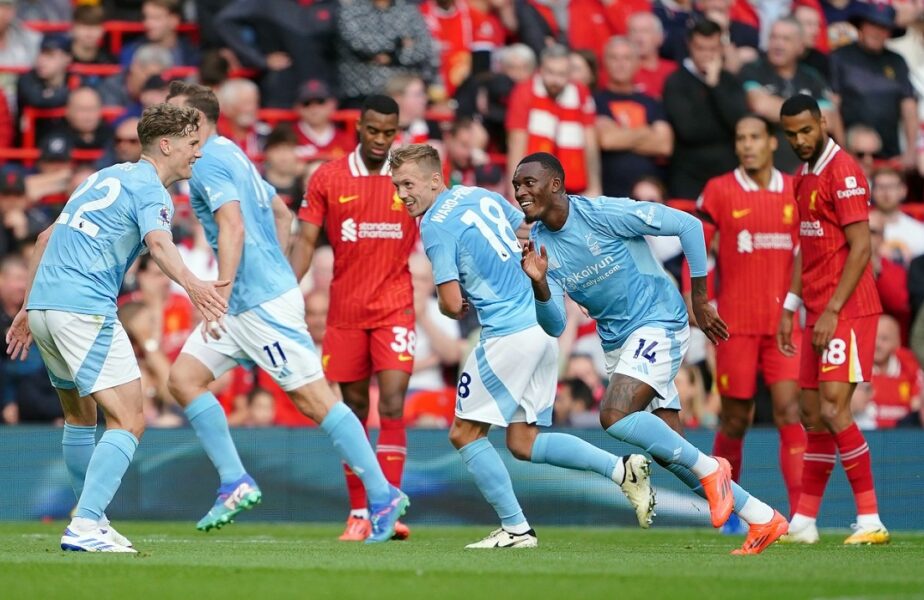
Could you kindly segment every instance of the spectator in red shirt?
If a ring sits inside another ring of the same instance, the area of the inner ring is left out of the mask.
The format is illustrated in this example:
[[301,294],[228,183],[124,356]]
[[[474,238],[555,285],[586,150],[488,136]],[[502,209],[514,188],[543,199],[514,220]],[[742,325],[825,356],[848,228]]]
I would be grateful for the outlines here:
[[901,346],[899,322],[887,315],[881,315],[877,330],[872,379],[869,385],[863,384],[853,408],[874,421],[876,429],[887,429],[896,427],[898,423],[921,408],[923,374],[914,356],[910,350]]
[[908,273],[902,265],[893,261],[884,250],[885,217],[878,211],[874,210],[869,212],[869,224],[871,240],[871,262],[876,283],[876,287],[883,306],[883,312],[896,318],[902,325],[903,341],[907,342],[908,333],[911,322],[911,314],[908,284]]
[[590,198],[601,194],[600,171],[600,156],[595,128],[595,105],[588,89],[582,85],[569,82],[569,51],[559,44],[545,48],[541,56],[539,73],[531,79],[518,84],[511,95],[506,122],[508,134],[507,173],[512,173],[520,160],[529,153],[548,152],[557,155],[568,174],[567,189],[569,193],[582,193]]
[[337,101],[327,84],[321,80],[308,80],[301,86],[296,107],[299,118],[294,128],[297,139],[296,154],[300,160],[309,161],[321,158],[328,160],[341,157],[353,150],[357,144],[355,132],[348,132],[339,127],[332,121],[332,117],[337,108]]
[[662,59],[659,55],[659,50],[664,42],[665,37],[662,23],[656,16],[648,12],[638,12],[631,15],[628,20],[628,37],[637,54],[639,66],[633,81],[640,92],[661,100],[664,84],[668,76],[677,69],[677,63],[671,60]]
[[219,134],[231,139],[250,157],[256,156],[262,153],[264,138],[269,133],[266,125],[258,121],[258,113],[260,105],[260,96],[259,89],[255,83],[247,79],[237,78],[228,80],[222,85],[217,94],[220,105],[220,115],[217,127]]
[[440,73],[445,93],[448,97],[452,96],[459,85],[468,77],[472,69],[472,53],[476,28],[476,19],[471,10],[467,0],[427,0],[420,5],[420,9],[432,37],[438,49],[440,62]]

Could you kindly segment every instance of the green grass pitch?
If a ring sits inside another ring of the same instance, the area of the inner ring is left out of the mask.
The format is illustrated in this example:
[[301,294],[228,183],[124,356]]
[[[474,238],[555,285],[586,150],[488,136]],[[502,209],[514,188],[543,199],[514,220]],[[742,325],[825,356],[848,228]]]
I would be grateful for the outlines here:
[[80,598],[133,600],[143,598],[203,600],[241,598],[280,600],[285,598],[336,599],[444,599],[489,600],[496,598],[534,600],[553,598],[659,599],[924,598],[924,534],[897,533],[892,544],[884,547],[842,547],[846,532],[826,533],[815,547],[774,546],[759,557],[731,557],[727,553],[741,541],[711,531],[691,529],[642,530],[539,527],[540,547],[534,550],[464,551],[462,546],[487,534],[492,527],[413,527],[410,541],[373,546],[337,542],[340,526],[242,523],[206,535],[195,531],[192,523],[127,522],[117,524],[141,552],[137,555],[113,555],[60,552],[58,545],[63,523],[0,523],[0,597],[10,599]]

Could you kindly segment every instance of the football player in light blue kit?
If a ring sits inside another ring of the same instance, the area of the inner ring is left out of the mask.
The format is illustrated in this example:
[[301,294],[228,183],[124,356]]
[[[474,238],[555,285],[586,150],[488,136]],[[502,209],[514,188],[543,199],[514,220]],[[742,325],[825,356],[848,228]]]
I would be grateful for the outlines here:
[[171,371],[168,385],[182,407],[221,479],[215,504],[196,526],[204,532],[230,523],[239,512],[261,501],[261,491],[245,470],[230,435],[224,411],[207,385],[238,364],[260,365],[284,389],[301,412],[317,422],[330,437],[341,458],[361,477],[369,495],[372,531],[367,543],[388,541],[393,536],[395,523],[409,504],[407,496],[387,482],[357,416],[342,402],[337,401],[323,375],[321,362],[306,327],[304,300],[285,254],[292,217],[287,207],[234,142],[215,133],[220,108],[214,93],[204,86],[172,81],[167,101],[199,110],[202,119],[203,157],[195,165],[190,183],[192,206],[218,259],[219,277],[233,282],[225,291],[230,307],[223,326],[203,327],[189,337]]
[[564,292],[594,317],[604,350],[610,381],[600,411],[601,425],[611,436],[642,448],[709,502],[713,527],[722,527],[733,509],[751,526],[745,543],[735,554],[757,554],[787,531],[786,518],[732,482],[727,460],[706,456],[683,438],[679,417],[680,403],[674,381],[686,351],[689,337],[688,315],[679,291],[652,254],[643,235],[679,236],[693,279],[693,311],[700,329],[715,343],[728,338],[727,327],[705,297],[706,252],[701,224],[696,218],[663,205],[620,198],[568,196],[564,191],[564,173],[559,161],[547,152],[525,156],[514,173],[513,184],[517,199],[533,229],[522,259],[522,267],[532,281],[538,321],[550,335],[559,336],[565,328]]
[[558,433],[540,433],[538,426],[550,426],[559,366],[557,341],[547,335],[537,323],[530,284],[519,265],[520,246],[513,231],[523,222],[523,214],[499,195],[480,188],[457,186],[447,190],[438,153],[430,145],[416,144],[393,150],[390,159],[394,184],[411,217],[420,217],[421,240],[432,263],[441,311],[449,317],[460,319],[470,307],[462,295],[463,288],[474,306],[482,326],[481,339],[465,363],[458,382],[455,418],[449,436],[481,492],[496,510],[502,526],[468,548],[536,547],[538,540],[516,498],[508,472],[486,435],[492,425],[507,428],[507,446],[517,459],[595,472],[619,484],[633,505],[641,527],[648,527],[655,501],[649,480],[649,461],[640,454],[619,458],[574,436]]
[[[130,464],[144,428],[140,373],[130,342],[116,315],[116,299],[126,271],[145,247],[168,277],[182,285],[207,322],[217,322],[228,307],[217,289],[229,282],[206,283],[199,280],[185,267],[171,238],[172,202],[165,187],[191,176],[192,165],[200,155],[197,112],[163,104],[147,108],[137,126],[143,154],[140,162],[118,164],[94,173],[73,193],[56,222],[40,236],[30,262],[30,284],[25,303],[7,335],[8,352],[13,358],[25,353],[33,335],[62,404],[65,417],[63,452],[69,478],[79,499],[75,513],[61,540],[61,549],[97,552],[135,552],[131,543],[110,526],[104,514]],[[106,412],[107,430],[95,445],[97,404]]]

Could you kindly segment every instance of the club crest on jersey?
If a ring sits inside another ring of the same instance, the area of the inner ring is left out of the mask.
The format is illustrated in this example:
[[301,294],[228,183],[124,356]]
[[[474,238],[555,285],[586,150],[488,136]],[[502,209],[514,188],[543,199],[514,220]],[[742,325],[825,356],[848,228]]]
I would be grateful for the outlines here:
[[817,190],[813,190],[811,193],[809,203],[809,210],[814,212],[816,210]]
[[585,237],[585,241],[587,245],[588,249],[593,256],[597,256],[601,254],[602,250],[598,241],[594,237],[592,233],[588,233]]
[[396,211],[401,211],[405,210],[404,204],[396,192],[393,196],[391,210]]
[[794,219],[794,205],[790,204],[783,205],[783,224],[789,225],[793,223]]

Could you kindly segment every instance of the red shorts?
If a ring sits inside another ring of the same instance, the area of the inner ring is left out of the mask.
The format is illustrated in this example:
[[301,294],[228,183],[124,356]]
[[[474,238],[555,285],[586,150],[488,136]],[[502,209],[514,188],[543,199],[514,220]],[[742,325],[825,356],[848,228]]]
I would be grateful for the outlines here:
[[[724,397],[743,399],[751,399],[755,396],[758,368],[762,372],[765,383],[770,385],[783,381],[798,381],[800,369],[799,355],[787,357],[779,350],[775,335],[760,335],[732,334],[728,340],[718,344],[716,348],[717,378],[719,393]],[[797,345],[800,333],[797,328],[793,337]]]
[[344,383],[363,380],[372,374],[385,370],[397,370],[412,373],[416,342],[415,325],[413,315],[409,315],[406,321],[372,329],[350,329],[328,326],[324,335],[322,358],[322,365],[327,379],[333,382]]
[[812,344],[813,327],[807,327],[803,333],[802,344],[803,348],[799,381],[802,388],[817,389],[819,381],[858,382],[869,381],[871,377],[879,315],[872,315],[851,319],[839,319],[836,330],[824,354],[820,356],[813,351]]

